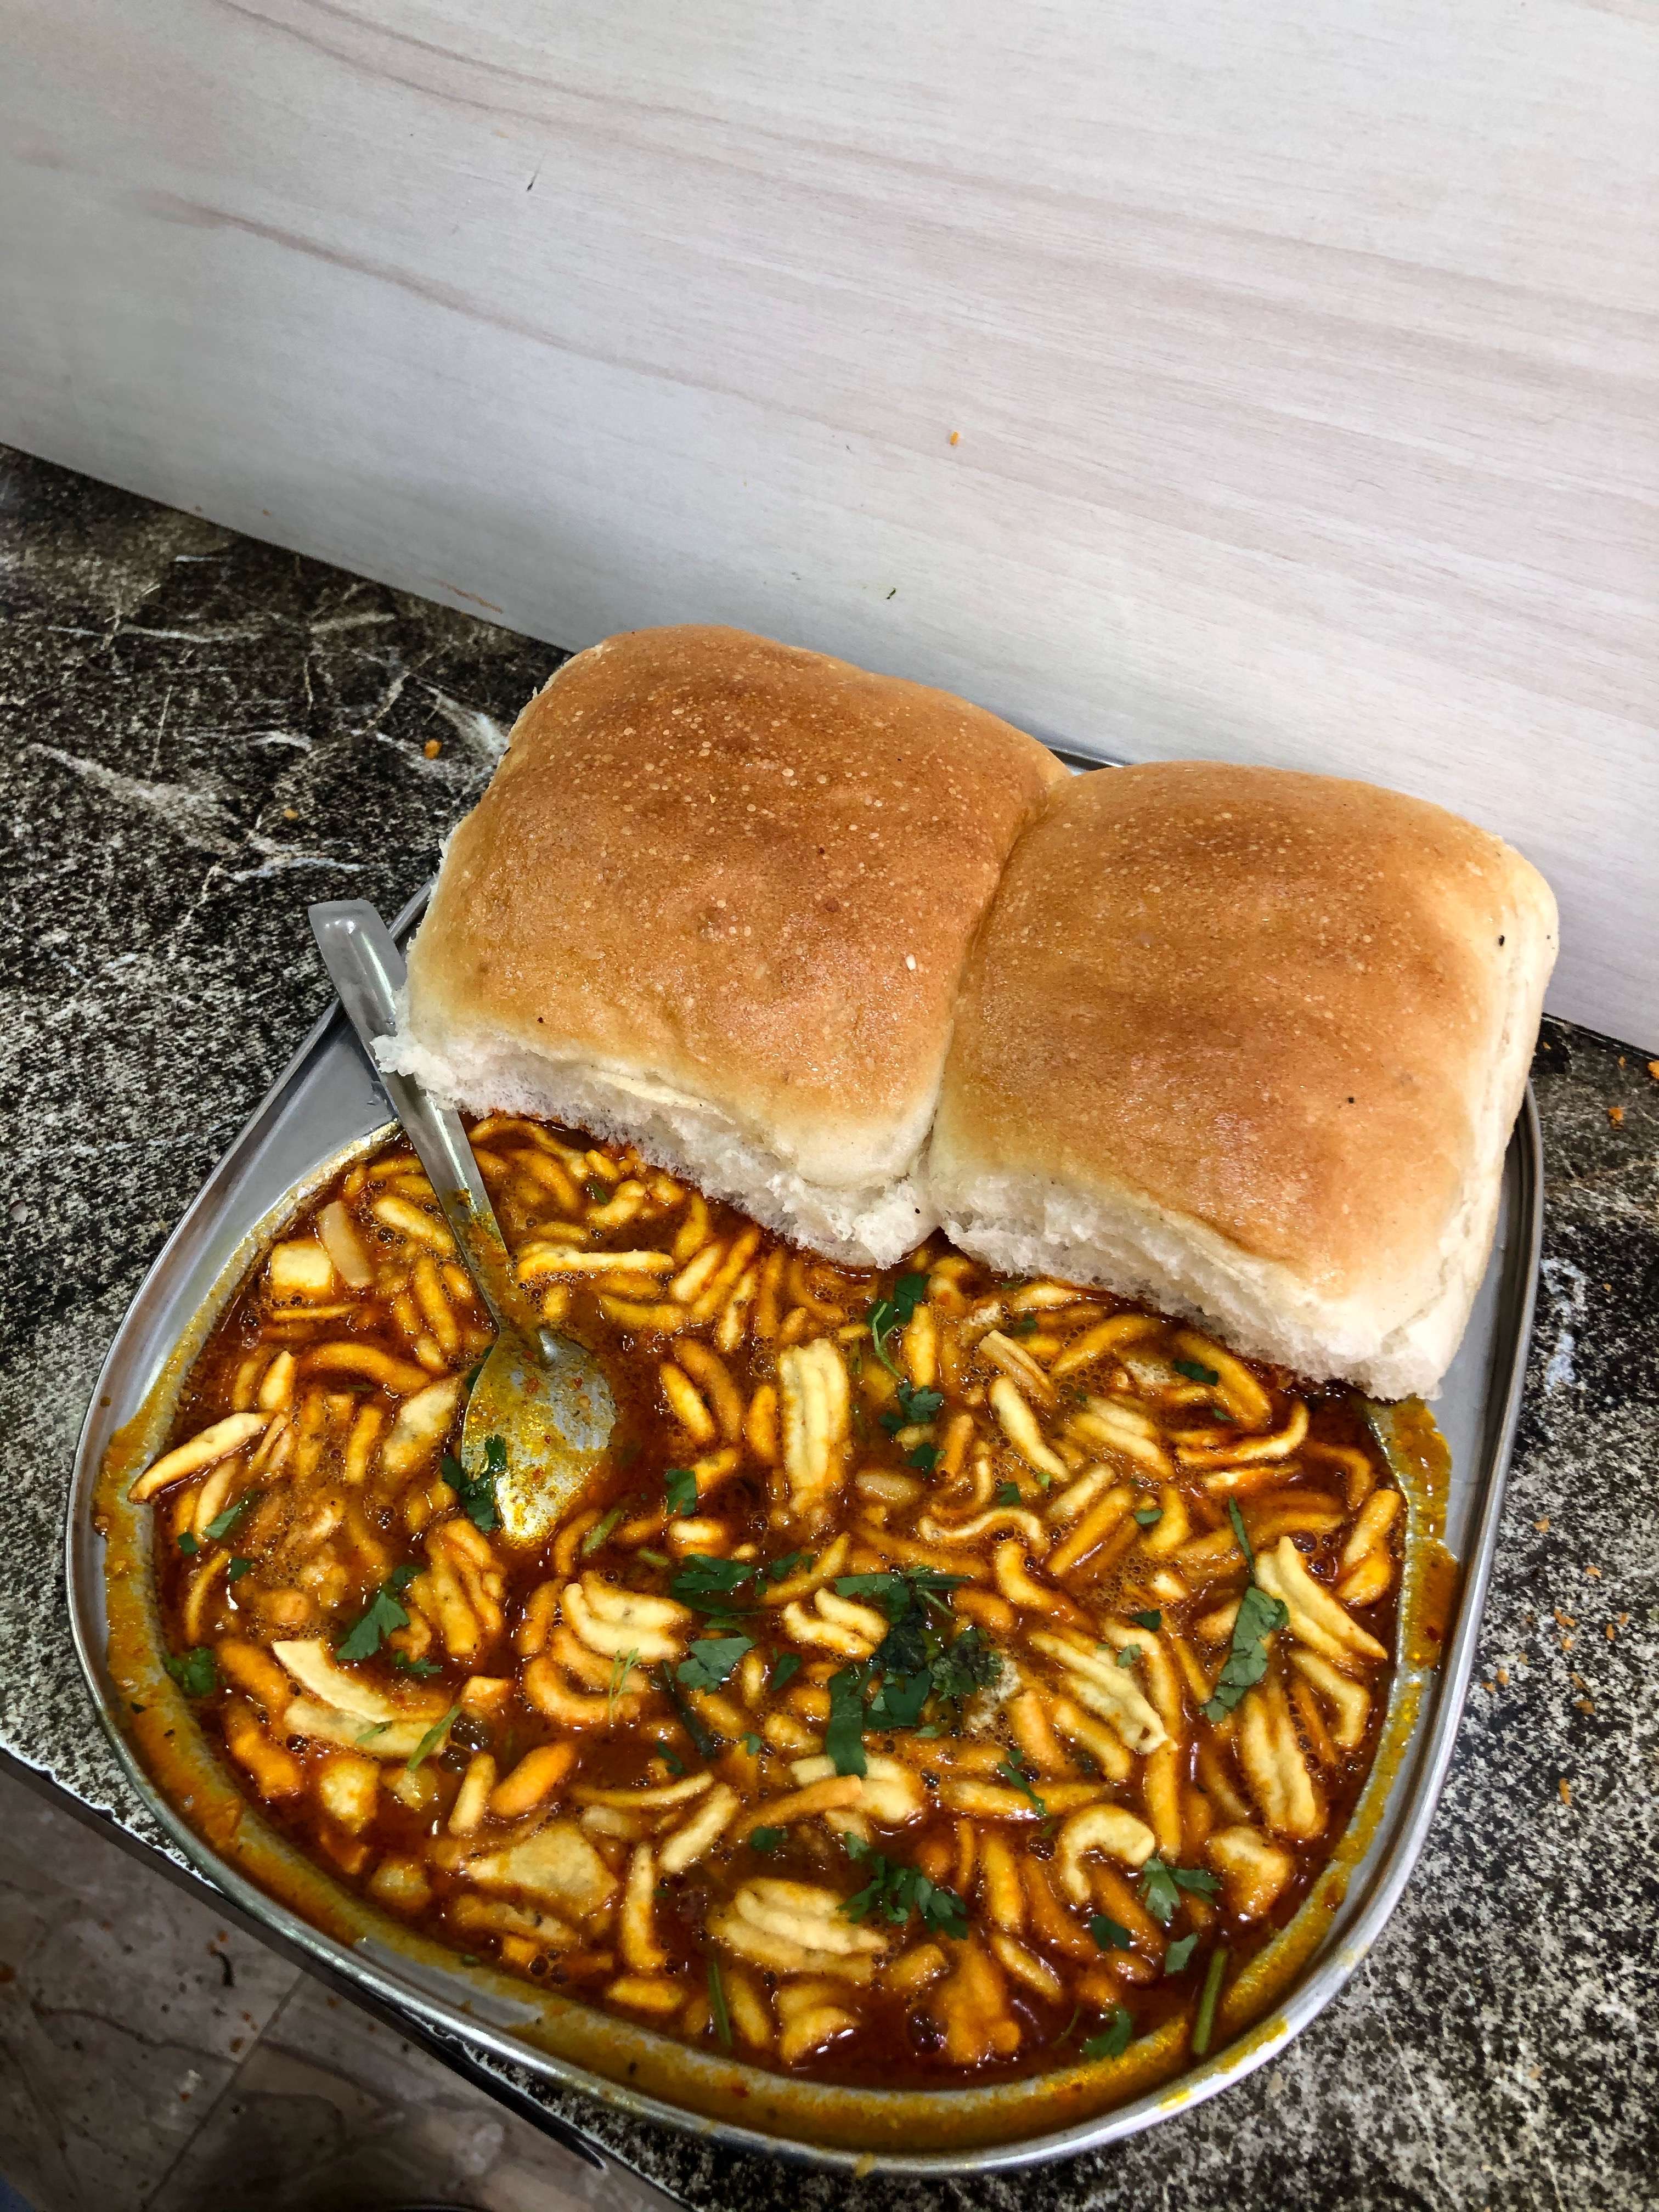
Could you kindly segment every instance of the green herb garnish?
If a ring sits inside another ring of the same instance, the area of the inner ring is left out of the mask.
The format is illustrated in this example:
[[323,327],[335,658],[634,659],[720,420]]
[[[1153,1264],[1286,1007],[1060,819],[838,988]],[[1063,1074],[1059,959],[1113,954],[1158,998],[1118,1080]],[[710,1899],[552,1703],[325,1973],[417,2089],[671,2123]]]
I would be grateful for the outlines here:
[[732,2040],[731,2023],[718,1961],[711,1954],[708,1962],[708,1990],[712,2017],[720,2044],[728,2050],[732,2049]]
[[198,1645],[181,1656],[166,1655],[163,1662],[166,1670],[188,1698],[203,1698],[213,1694],[219,1687],[216,1663],[212,1649]]
[[854,1665],[839,1670],[828,1682],[830,1711],[824,1737],[824,1750],[832,1760],[837,1775],[866,1775],[867,1766],[862,1742],[864,1722],[866,1667]]
[[1098,1947],[1103,1950],[1114,1948],[1128,1949],[1132,1944],[1132,1932],[1108,1915],[1095,1914],[1088,1921],[1089,1932]]
[[666,1555],[641,1547],[635,1553],[635,1558],[641,1562],[654,1568],[664,1568],[671,1564]]
[[401,1651],[392,1651],[392,1662],[394,1669],[421,1679],[426,1679],[438,1674],[443,1671],[440,1663],[422,1657],[412,1657]]
[[656,1680],[674,1708],[677,1717],[686,1731],[698,1755],[704,1759],[713,1759],[718,1747],[717,1740],[691,1708],[669,1668],[665,1663],[656,1670]]
[[693,1470],[683,1468],[672,1468],[665,1471],[664,1480],[669,1512],[678,1518],[695,1513],[698,1497],[696,1477]]
[[714,1690],[727,1680],[746,1652],[754,1647],[751,1638],[739,1633],[722,1638],[705,1638],[691,1644],[687,1656],[676,1668],[678,1681],[689,1689]]
[[1126,1669],[1134,1665],[1143,1656],[1143,1647],[1137,1644],[1131,1644],[1121,1648],[1116,1655],[1116,1662],[1119,1667]]
[[1267,1668],[1267,1638],[1286,1626],[1289,1613],[1283,1603],[1253,1583],[1244,1590],[1235,1620],[1230,1649],[1214,1691],[1200,1709],[1206,1718],[1216,1723],[1234,1709],[1250,1688],[1263,1679]]
[[873,1912],[896,1927],[907,1926],[913,1912],[920,1914],[925,1929],[958,1940],[966,1936],[968,1925],[966,1907],[959,1894],[935,1884],[919,1868],[891,1860],[854,1835],[845,1834],[842,1840],[850,1856],[864,1866],[871,1876],[865,1888],[845,1900],[840,1909],[846,1917],[859,1923]]
[[1022,1503],[1021,1492],[1017,1483],[1011,1480],[999,1484],[994,1492],[994,1502],[999,1507],[1018,1507]]
[[1135,1509],[1132,1516],[1138,1525],[1144,1528],[1149,1528],[1156,1525],[1163,1516],[1162,1506],[1150,1505]]
[[393,1570],[375,1594],[368,1608],[336,1648],[338,1657],[353,1662],[370,1658],[379,1650],[386,1637],[409,1625],[410,1614],[398,1600],[418,1571],[415,1565],[406,1563]]
[[1163,1970],[1164,1978],[1177,1974],[1186,1967],[1199,1939],[1195,1932],[1170,1942],[1166,1950]]
[[625,1510],[625,1503],[620,1502],[611,1507],[601,1519],[582,1539],[580,1548],[581,1557],[589,1557],[604,1545],[622,1518]]
[[890,1296],[878,1300],[872,1306],[868,1318],[873,1347],[878,1359],[897,1380],[906,1380],[884,1349],[886,1339],[895,1329],[906,1326],[926,1295],[928,1278],[925,1273],[908,1273],[898,1278]]
[[1104,2031],[1086,2039],[1082,2045],[1082,2055],[1086,2060],[1115,2059],[1122,2056],[1133,2035],[1133,2020],[1127,2008],[1120,2004],[1114,2007],[1109,2015],[1109,2024]]
[[1038,1795],[1020,1755],[1016,1752],[1004,1757],[995,1770],[998,1776],[1029,1798],[1040,1816],[1046,1816],[1047,1809],[1045,1802]]
[[607,1687],[607,1723],[614,1718],[617,1702],[630,1670],[637,1662],[640,1655],[636,1647],[618,1654],[614,1660]]
[[936,1417],[945,1403],[943,1393],[933,1389],[915,1389],[902,1376],[898,1383],[898,1405],[879,1417],[882,1428],[890,1436],[906,1427],[924,1425]]
[[484,1534],[492,1533],[500,1523],[495,1482],[508,1471],[505,1441],[497,1434],[484,1440],[484,1466],[477,1474],[468,1474],[462,1464],[448,1453],[442,1455],[441,1470],[444,1479],[457,1493],[462,1512]]
[[253,1566],[255,1561],[250,1557],[233,1556],[228,1562],[227,1569],[227,1584],[235,1583]]
[[1176,1358],[1172,1363],[1175,1371],[1193,1382],[1212,1388],[1219,1384],[1220,1377],[1218,1372],[1200,1363]]
[[260,1492],[249,1492],[216,1515],[207,1523],[204,1533],[210,1540],[216,1541],[222,1540],[242,1516],[256,1503]]
[[1134,1612],[1130,1617],[1137,1625],[1153,1633],[1161,1628],[1162,1617],[1160,1609]]
[[437,1751],[462,1708],[458,1702],[422,1735],[414,1753],[407,1763],[407,1771],[411,1773],[416,1771],[427,1758]]
[[1156,1855],[1146,1860],[1141,1871],[1140,1896],[1152,1917],[1166,1929],[1172,1921],[1179,1903],[1181,1891],[1206,1895],[1214,1894],[1220,1887],[1218,1877],[1206,1871],[1170,1866]]
[[177,1540],[177,1549],[187,1556],[193,1556],[198,1553],[201,1548],[200,1543],[193,1533],[186,1531],[179,1535]]
[[801,1654],[793,1650],[786,1650],[777,1655],[773,1662],[769,1674],[769,1686],[772,1691],[781,1691],[800,1669],[803,1663]]
[[1283,1602],[1261,1589],[1255,1580],[1256,1561],[1237,1501],[1228,1500],[1228,1508],[1236,1538],[1247,1560],[1251,1579],[1241,1599],[1233,1627],[1229,1652],[1213,1692],[1201,1709],[1206,1719],[1217,1722],[1236,1708],[1249,1689],[1262,1679],[1267,1668],[1267,1638],[1288,1625],[1288,1611]]
[[752,1848],[764,1855],[769,1855],[777,1850],[784,1840],[786,1832],[782,1828],[772,1826],[760,1826],[751,1831],[748,1839]]
[[757,1733],[750,1732],[745,1734],[740,1740],[740,1747],[750,1756],[757,1757],[763,1753],[763,1744],[762,1737]]

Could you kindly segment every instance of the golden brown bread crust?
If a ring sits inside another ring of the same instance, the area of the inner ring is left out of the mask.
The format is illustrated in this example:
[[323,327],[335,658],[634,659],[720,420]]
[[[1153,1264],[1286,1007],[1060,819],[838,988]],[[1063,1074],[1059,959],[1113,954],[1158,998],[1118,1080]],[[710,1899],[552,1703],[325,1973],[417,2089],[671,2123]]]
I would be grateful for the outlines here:
[[732,629],[686,626],[621,635],[567,663],[518,719],[508,752],[479,806],[456,832],[411,960],[410,1030],[439,1053],[485,1030],[534,1054],[640,1076],[709,1103],[795,1170],[830,1184],[905,1175],[926,1136],[963,963],[1010,846],[1061,765],[1038,743],[960,698]]
[[[1002,1212],[1040,1237],[1043,1209],[1060,1243],[1067,1206],[1103,1206],[1118,1222],[1098,1281],[1133,1273],[1132,1246],[1179,1279],[1167,1237],[1202,1245],[1198,1277],[1240,1275],[1185,1294],[1243,1335],[1316,1373],[1322,1328],[1327,1372],[1368,1371],[1391,1334],[1459,1289],[1476,1243],[1485,1261],[1504,1139],[1517,1108],[1553,945],[1554,903],[1540,877],[1502,842],[1431,805],[1359,783],[1270,769],[1194,762],[1099,770],[1057,788],[1013,854],[974,951],[945,1079],[929,1170],[942,1218],[969,1236]],[[1001,1200],[975,1198],[1000,1176]],[[1437,1351],[1400,1370],[1426,1372]]]

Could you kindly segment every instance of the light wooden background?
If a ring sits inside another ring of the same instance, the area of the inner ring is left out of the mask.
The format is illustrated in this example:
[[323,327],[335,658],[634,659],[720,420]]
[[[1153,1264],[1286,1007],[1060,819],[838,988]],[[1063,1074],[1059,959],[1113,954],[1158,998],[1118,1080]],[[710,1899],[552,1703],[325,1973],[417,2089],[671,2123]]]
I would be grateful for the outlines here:
[[1656,556],[1659,8],[1637,0],[1127,0],[1002,7],[986,0],[0,0],[0,436],[148,493],[574,647],[617,626],[721,617],[951,684],[1048,736],[1135,756],[1212,753],[1351,770],[1442,799],[1510,835],[1557,883],[1567,939],[1552,1002],[1562,1012],[1659,1048],[1659,558]]

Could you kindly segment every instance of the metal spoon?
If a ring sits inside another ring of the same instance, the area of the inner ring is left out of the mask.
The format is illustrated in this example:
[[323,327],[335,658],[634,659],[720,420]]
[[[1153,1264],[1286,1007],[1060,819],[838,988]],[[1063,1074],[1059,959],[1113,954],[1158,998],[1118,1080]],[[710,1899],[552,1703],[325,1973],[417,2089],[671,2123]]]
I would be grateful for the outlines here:
[[372,1048],[396,1027],[395,994],[404,981],[404,963],[383,920],[368,901],[313,903],[308,912],[319,951],[347,1016],[431,1182],[460,1257],[496,1328],[496,1340],[473,1382],[464,1424],[460,1462],[470,1477],[487,1471],[489,1442],[499,1437],[507,1460],[494,1485],[501,1527],[509,1538],[526,1544],[544,1540],[585,1489],[609,1443],[617,1412],[610,1386],[591,1352],[542,1325],[513,1275],[504,1241],[459,1115],[435,1103],[413,1078],[380,1072]]

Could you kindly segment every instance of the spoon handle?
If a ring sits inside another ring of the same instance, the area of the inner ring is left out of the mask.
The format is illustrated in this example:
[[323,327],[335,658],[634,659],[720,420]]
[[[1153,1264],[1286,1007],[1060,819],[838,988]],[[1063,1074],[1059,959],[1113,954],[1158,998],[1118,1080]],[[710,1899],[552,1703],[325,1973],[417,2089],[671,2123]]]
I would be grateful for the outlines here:
[[504,1241],[459,1115],[436,1103],[411,1075],[384,1072],[375,1057],[375,1042],[393,1033],[397,1025],[396,994],[404,983],[405,963],[383,920],[371,902],[356,900],[318,902],[308,912],[319,951],[344,1012],[422,1164],[456,1240],[459,1254],[497,1327],[536,1340],[536,1322],[525,1313],[523,1297],[511,1277]]

